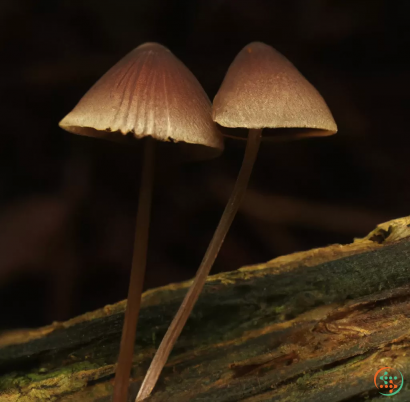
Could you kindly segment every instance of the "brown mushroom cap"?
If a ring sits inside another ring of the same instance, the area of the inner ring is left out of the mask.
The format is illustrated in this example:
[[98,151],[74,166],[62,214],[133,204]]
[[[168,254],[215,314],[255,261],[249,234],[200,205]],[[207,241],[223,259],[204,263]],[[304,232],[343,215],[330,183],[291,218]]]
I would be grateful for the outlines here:
[[[264,138],[274,138],[281,135],[289,135],[295,138],[303,137],[326,136],[337,133],[337,127],[330,111],[321,95],[302,75],[290,61],[270,46],[259,42],[255,42],[246,46],[237,56],[230,66],[222,84],[213,102],[213,120],[223,127],[252,129],[269,128],[274,130],[264,130]],[[228,136],[239,138],[244,134],[239,130],[233,130]]]
[[187,67],[166,48],[158,43],[145,43],[132,51],[111,68],[82,98],[72,111],[59,123],[60,127],[75,134],[117,140],[129,133],[136,138],[150,136],[161,141],[181,142],[206,146],[218,150],[223,150],[223,139],[211,117],[211,104],[201,85]]

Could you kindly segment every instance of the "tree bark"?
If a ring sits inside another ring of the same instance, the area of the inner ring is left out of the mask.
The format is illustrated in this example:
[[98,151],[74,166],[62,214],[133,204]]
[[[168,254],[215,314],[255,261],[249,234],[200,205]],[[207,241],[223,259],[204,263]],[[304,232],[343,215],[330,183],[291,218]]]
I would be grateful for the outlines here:
[[[365,238],[348,245],[335,245],[281,257],[265,263],[210,277],[150,399],[154,402],[215,401],[236,401],[325,402],[373,400],[383,398],[373,384],[373,376],[380,367],[389,366],[399,369],[407,382],[410,375],[410,216],[382,224]],[[56,323],[40,329],[16,331],[0,335],[0,402],[63,401],[105,402],[111,400],[114,368],[117,357],[125,305],[124,301],[61,323]],[[133,401],[155,351],[190,284],[186,282],[148,291],[143,296],[129,397]],[[394,401],[410,401],[410,387],[406,383]]]

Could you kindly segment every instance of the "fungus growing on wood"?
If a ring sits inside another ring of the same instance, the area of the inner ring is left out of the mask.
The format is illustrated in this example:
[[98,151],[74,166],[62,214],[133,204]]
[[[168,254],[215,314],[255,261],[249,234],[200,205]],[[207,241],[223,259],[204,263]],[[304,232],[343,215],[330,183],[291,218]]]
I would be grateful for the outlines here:
[[[213,120],[221,126],[233,129],[227,136],[246,139],[246,149],[242,166],[233,191],[215,233],[193,282],[181,306],[169,328],[153,360],[137,397],[137,402],[147,398],[154,387],[162,369],[197,300],[245,193],[255,160],[257,156],[261,139],[273,139],[283,135],[298,138],[332,135],[337,132],[337,127],[330,111],[321,95],[302,75],[290,61],[270,46],[259,42],[254,42],[243,48],[231,65],[213,102]],[[248,130],[245,137],[239,127]]]
[[[136,48],[111,68],[83,97],[76,106],[59,124],[64,130],[81,135],[109,139],[116,141],[144,139],[144,153],[131,274],[128,293],[128,298],[115,381],[114,394],[114,402],[126,402],[130,373],[145,270],[154,172],[154,140],[194,145],[215,151],[212,156],[223,149],[223,139],[211,118],[211,104],[200,84],[184,64],[180,61],[164,46],[154,43],[146,43]],[[196,153],[195,147],[190,147]]]

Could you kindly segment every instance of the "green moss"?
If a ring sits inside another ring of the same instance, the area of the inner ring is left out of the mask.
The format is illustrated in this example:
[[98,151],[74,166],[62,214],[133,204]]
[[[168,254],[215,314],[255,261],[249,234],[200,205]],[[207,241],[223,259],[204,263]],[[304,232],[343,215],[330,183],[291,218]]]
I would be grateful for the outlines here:
[[34,385],[33,383],[45,381],[51,379],[55,379],[61,376],[66,377],[72,377],[76,372],[98,369],[101,365],[87,361],[79,362],[57,369],[45,372],[41,369],[27,373],[22,375],[17,372],[9,373],[0,377],[0,391],[9,391],[13,389],[18,389],[26,387],[28,385]]

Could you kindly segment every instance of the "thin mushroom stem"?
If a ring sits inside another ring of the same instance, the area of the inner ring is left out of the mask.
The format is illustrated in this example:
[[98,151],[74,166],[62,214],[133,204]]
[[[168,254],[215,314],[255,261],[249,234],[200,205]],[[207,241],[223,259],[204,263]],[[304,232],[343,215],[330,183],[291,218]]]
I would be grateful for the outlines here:
[[142,172],[135,233],[134,248],[128,294],[127,304],[125,314],[119,356],[116,371],[113,402],[126,402],[128,395],[129,378],[131,370],[134,351],[134,346],[136,331],[140,308],[142,291],[145,272],[149,232],[150,216],[152,195],[154,176],[154,139],[148,136],[145,140]]
[[151,393],[168,358],[170,353],[180,334],[199,296],[221,247],[228,231],[238,210],[246,190],[253,167],[255,161],[258,153],[261,137],[262,129],[251,129],[249,132],[246,149],[241,169],[233,191],[216,230],[207,250],[193,282],[178,311],[167,331],[156,353],[136,398],[136,402],[146,399]]

